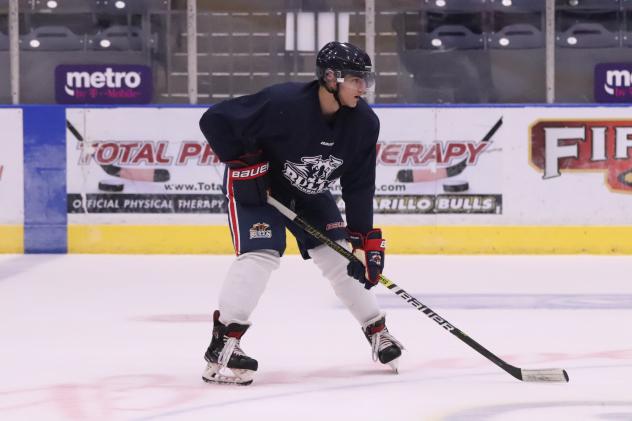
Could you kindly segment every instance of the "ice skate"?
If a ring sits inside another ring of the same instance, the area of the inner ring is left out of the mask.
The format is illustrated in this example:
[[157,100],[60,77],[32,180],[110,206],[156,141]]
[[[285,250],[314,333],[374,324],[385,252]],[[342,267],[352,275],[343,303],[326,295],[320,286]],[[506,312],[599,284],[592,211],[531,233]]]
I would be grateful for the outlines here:
[[248,385],[252,383],[254,375],[258,368],[258,362],[254,359],[246,355],[240,347],[240,339],[249,327],[249,324],[241,324],[236,322],[232,322],[225,325],[219,321],[220,312],[216,310],[213,316],[214,324],[212,338],[211,342],[205,354],[205,359],[208,364],[202,376],[203,381],[210,383],[225,384]]
[[383,313],[365,323],[362,327],[363,332],[372,347],[372,356],[374,361],[379,361],[383,364],[388,364],[395,373],[398,373],[399,359],[404,348],[402,344],[398,341],[389,333],[385,323],[385,316]]

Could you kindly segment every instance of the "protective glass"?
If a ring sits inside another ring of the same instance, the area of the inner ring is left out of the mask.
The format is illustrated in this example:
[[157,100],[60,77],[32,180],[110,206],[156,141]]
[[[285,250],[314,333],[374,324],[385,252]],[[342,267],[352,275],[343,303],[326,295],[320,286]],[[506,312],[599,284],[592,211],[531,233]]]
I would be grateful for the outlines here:
[[338,83],[342,83],[352,88],[361,89],[367,91],[373,90],[375,85],[375,73],[370,71],[351,71],[347,70],[342,73],[337,79]]

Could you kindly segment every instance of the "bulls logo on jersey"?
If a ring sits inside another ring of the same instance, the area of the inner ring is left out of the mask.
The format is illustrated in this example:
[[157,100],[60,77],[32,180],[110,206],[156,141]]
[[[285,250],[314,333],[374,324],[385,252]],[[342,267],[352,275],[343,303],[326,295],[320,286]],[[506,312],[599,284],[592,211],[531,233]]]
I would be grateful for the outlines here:
[[253,224],[249,231],[250,239],[257,239],[272,238],[272,232],[269,224],[262,222]]
[[343,160],[330,155],[327,159],[323,159],[321,155],[313,157],[301,157],[301,164],[288,161],[284,162],[283,175],[298,189],[307,194],[318,194],[328,189],[335,179],[331,180],[329,178],[335,170],[343,164]]

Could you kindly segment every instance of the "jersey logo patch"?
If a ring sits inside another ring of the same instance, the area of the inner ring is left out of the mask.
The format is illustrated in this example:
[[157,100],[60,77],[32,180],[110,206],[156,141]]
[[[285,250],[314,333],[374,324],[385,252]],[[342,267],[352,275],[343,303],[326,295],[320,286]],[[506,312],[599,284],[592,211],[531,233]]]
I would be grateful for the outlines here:
[[250,239],[264,239],[272,237],[272,233],[269,224],[262,222],[253,224],[249,231]]
[[329,178],[335,170],[343,164],[343,160],[330,155],[328,159],[323,159],[321,155],[313,157],[301,157],[301,164],[288,161],[284,163],[283,174],[291,183],[294,186],[301,191],[308,194],[318,194],[328,189],[330,185],[334,183],[335,179],[331,181]]

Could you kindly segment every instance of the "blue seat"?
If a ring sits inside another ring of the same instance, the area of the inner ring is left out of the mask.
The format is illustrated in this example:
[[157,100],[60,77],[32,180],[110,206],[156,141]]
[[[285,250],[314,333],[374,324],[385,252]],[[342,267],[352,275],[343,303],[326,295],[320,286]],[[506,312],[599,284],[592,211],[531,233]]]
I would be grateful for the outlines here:
[[31,29],[31,31],[20,37],[21,49],[35,51],[69,51],[82,50],[84,47],[84,39],[74,33],[68,28],[64,26],[43,26]]
[[473,33],[468,27],[461,25],[441,25],[432,31],[421,35],[421,48],[442,50],[449,49],[482,49],[484,45],[482,34]]
[[544,12],[546,6],[546,0],[512,0],[510,7],[502,4],[503,0],[487,0],[490,2],[489,5],[490,10],[510,13],[525,12]]
[[[569,0],[562,1],[558,1],[555,8],[559,11],[560,10],[615,10],[619,9],[619,0],[578,0],[577,4],[573,5]],[[624,0],[624,4],[628,0]]]
[[565,31],[556,35],[556,45],[561,48],[613,48],[619,46],[619,32],[612,32],[606,29],[602,24],[596,23],[578,23],[573,25]]
[[442,6],[437,5],[437,0],[423,0],[423,5],[421,6],[423,10],[435,11],[460,12],[481,12],[485,10],[486,6],[486,0],[442,0],[446,3]]
[[[556,44],[561,48],[611,48],[620,46],[620,34],[622,22],[622,17],[619,0],[578,0],[577,4],[566,1],[561,2],[556,9],[556,27],[562,30],[556,36]],[[569,37],[572,42],[568,43]],[[625,0],[624,4],[630,0]]]
[[532,25],[528,24],[512,24],[504,27],[499,31],[488,36],[488,45],[490,49],[522,49],[543,48],[545,43],[545,38],[543,33],[539,29]]
[[115,51],[130,51],[128,50],[138,51],[142,50],[143,44],[143,40],[141,28],[121,25],[113,25],[94,35],[89,41],[90,49],[104,51],[108,50]]

